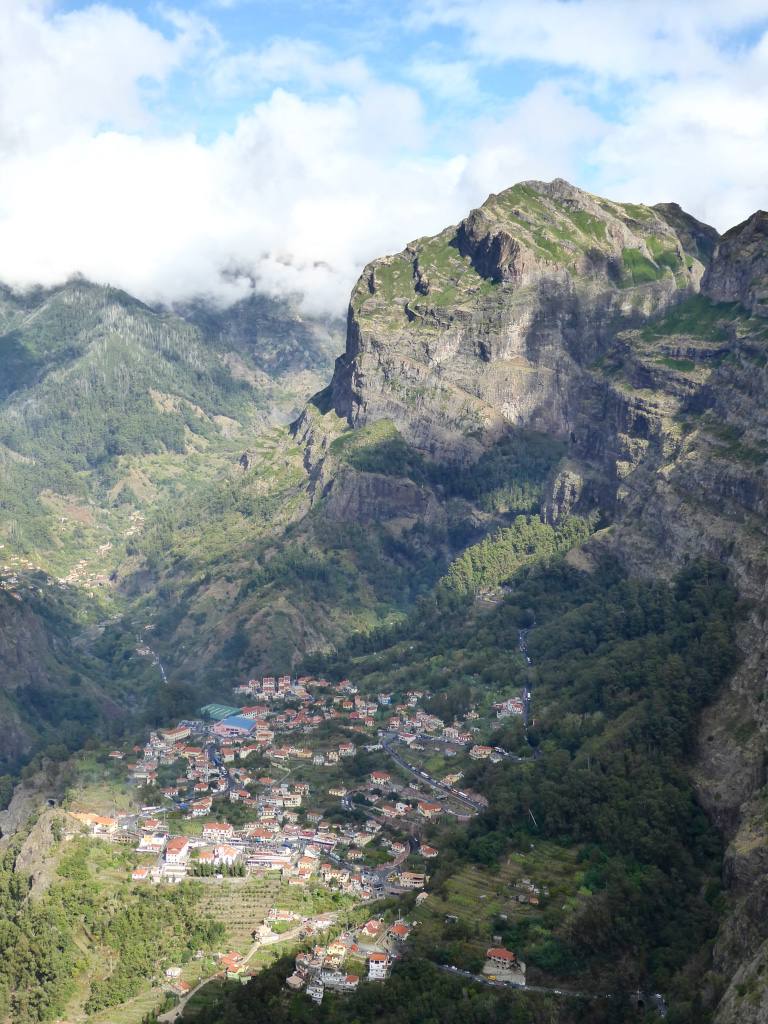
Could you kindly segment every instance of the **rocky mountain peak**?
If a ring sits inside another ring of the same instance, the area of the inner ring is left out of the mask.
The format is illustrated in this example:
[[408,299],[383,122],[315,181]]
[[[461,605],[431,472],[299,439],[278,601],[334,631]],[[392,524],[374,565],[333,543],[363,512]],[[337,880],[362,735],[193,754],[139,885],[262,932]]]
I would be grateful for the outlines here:
[[510,425],[531,427],[567,436],[574,430],[572,393],[584,368],[600,358],[619,330],[642,323],[697,289],[717,233],[675,207],[657,208],[604,200],[557,178],[553,182],[525,181],[489,198],[460,223],[431,238],[415,239],[399,254],[378,259],[367,266],[351,296],[346,348],[324,401],[354,425],[390,418],[413,445],[440,458],[473,458]]
[[768,315],[768,213],[760,209],[745,221],[726,232],[720,240],[701,288],[715,302],[737,302],[757,315]]

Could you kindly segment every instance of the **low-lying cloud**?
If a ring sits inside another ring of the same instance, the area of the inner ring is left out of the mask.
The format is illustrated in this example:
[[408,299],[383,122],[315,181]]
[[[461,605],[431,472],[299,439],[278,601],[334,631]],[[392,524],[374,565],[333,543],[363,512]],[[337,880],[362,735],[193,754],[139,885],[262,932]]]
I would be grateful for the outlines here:
[[[494,8],[502,14],[510,5],[483,0],[420,4],[416,27],[435,21],[465,35],[460,61],[433,49],[403,61],[399,76],[376,75],[360,56],[337,55],[307,40],[273,40],[259,50],[233,50],[203,18],[171,11],[166,35],[123,10],[101,5],[63,15],[44,0],[9,0],[0,13],[0,279],[14,285],[55,284],[75,272],[122,287],[149,301],[173,301],[201,293],[232,302],[256,286],[273,294],[302,293],[307,310],[339,313],[362,266],[376,255],[399,250],[412,237],[437,231],[494,192],[525,178],[562,176],[619,198],[650,202],[675,199],[722,229],[765,202],[764,170],[768,159],[768,48],[757,34],[737,54],[719,51],[706,29],[724,14],[694,22],[686,58],[675,69],[666,44],[656,49],[611,18],[605,25],[613,45],[597,39],[574,67],[561,32],[536,33],[536,5],[514,5],[524,20],[501,20],[494,34],[482,29]],[[173,128],[169,90],[183,72],[217,103],[238,103],[234,127],[206,138]],[[510,101],[483,91],[483,73],[512,59],[536,60],[537,46],[548,65],[522,95]],[[583,10],[587,26],[599,24],[599,0],[575,0],[566,7]],[[745,0],[729,15],[728,30],[752,23],[754,9]],[[680,48],[684,25],[669,16],[670,45]],[[555,24],[557,0],[546,0]]]

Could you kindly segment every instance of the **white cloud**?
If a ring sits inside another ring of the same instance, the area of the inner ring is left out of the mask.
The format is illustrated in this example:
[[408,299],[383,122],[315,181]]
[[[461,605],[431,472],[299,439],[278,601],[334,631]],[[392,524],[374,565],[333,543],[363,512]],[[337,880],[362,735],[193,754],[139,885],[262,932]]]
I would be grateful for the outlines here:
[[721,48],[725,35],[766,19],[765,0],[675,0],[645,0],[641,3],[608,0],[477,0],[420,0],[410,19],[415,26],[454,26],[466,32],[470,50],[477,56],[491,61],[531,60],[626,80],[664,74],[678,76],[692,70],[718,66],[723,60]]
[[464,103],[474,102],[480,98],[480,92],[472,64],[467,61],[443,61],[418,58],[411,63],[409,70],[409,76],[437,98],[442,100]]
[[270,85],[296,84],[317,91],[338,87],[354,90],[365,86],[371,78],[364,62],[358,58],[337,60],[326,48],[307,40],[287,39],[276,39],[259,51],[250,50],[222,58],[212,69],[211,80],[215,90],[222,95],[236,95]]
[[[100,4],[63,15],[43,0],[0,0],[0,281],[53,284],[74,272],[119,285],[147,300],[171,300],[205,292],[227,301],[244,294],[254,276],[263,290],[304,292],[307,308],[342,311],[360,267],[377,255],[398,250],[410,239],[454,223],[487,195],[525,178],[563,176],[614,197],[651,202],[674,199],[723,229],[766,203],[768,146],[768,39],[752,38],[737,52],[721,45],[724,34],[746,27],[763,3],[734,0],[725,11],[713,3],[618,5],[601,0],[507,4],[488,0],[420,2],[420,24],[436,20],[463,33],[467,44],[449,55],[444,34],[396,61],[397,71],[384,81],[359,57],[342,57],[310,40],[275,39],[256,49],[230,50],[207,21],[183,11],[166,11],[167,36],[124,11]],[[244,107],[232,130],[202,139],[191,133],[161,133],[151,111],[164,106],[182,75],[182,89],[205,88],[197,108],[209,100]],[[506,62],[540,60],[542,71],[521,99],[493,98],[484,76],[491,68],[497,88]]]
[[[0,278],[13,284],[54,283],[74,271],[117,284],[147,299],[176,298],[205,291],[230,300],[242,294],[245,282],[219,272],[234,269],[255,275],[267,291],[305,291],[310,307],[343,310],[350,287],[363,264],[375,253],[403,245],[417,226],[436,231],[453,215],[452,200],[463,165],[452,160],[436,164],[412,151],[398,152],[403,139],[422,133],[419,104],[408,90],[372,86],[356,100],[346,96],[323,102],[308,102],[279,90],[241,119],[236,129],[206,147],[190,136],[155,141],[113,132],[51,146],[43,160],[27,152],[0,165]],[[378,115],[386,109],[394,130],[378,130]]]
[[28,148],[43,148],[78,134],[91,134],[106,125],[131,130],[145,128],[149,121],[145,99],[149,87],[160,85],[195,51],[205,24],[199,19],[177,16],[177,33],[170,39],[140,21],[134,14],[101,5],[57,15],[47,3],[24,0],[5,0],[0,6],[0,155]]
[[[532,119],[507,147],[517,144],[547,167],[558,153],[557,140],[579,122],[588,127],[581,149],[584,171],[579,183],[617,198],[648,202],[674,200],[723,230],[768,203],[768,183],[764,175],[768,160],[768,33],[768,12],[764,0],[676,0],[645,0],[644,4],[598,0],[423,0],[412,10],[412,28],[447,27],[461,31],[466,52],[474,57],[477,67],[500,69],[522,61],[539,68],[539,81],[529,97],[556,87],[553,75],[569,75],[569,89],[563,104],[549,104],[549,115]],[[608,111],[601,123],[589,117],[589,108]],[[574,122],[568,114],[569,103],[578,118]],[[485,151],[476,160],[489,161]]]

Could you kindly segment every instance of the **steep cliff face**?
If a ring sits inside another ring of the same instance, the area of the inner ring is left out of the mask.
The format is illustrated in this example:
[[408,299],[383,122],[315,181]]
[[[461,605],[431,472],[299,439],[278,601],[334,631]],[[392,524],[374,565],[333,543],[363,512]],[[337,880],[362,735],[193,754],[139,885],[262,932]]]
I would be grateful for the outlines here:
[[118,705],[108,679],[108,666],[92,657],[85,656],[74,641],[83,628],[76,595],[62,591],[39,573],[31,581],[21,581],[11,590],[0,588],[0,720],[3,726],[3,740],[0,746],[0,774],[14,770],[32,754],[47,744],[77,746],[83,743],[96,727],[118,712]]
[[509,425],[522,425],[567,436],[578,426],[585,370],[606,353],[618,331],[670,307],[682,293],[697,291],[715,232],[671,207],[652,208],[607,202],[559,180],[550,183],[526,182],[491,198],[459,225],[431,239],[420,239],[395,256],[375,261],[366,268],[350,300],[346,353],[338,362],[328,398],[338,413],[355,426],[386,417],[392,420],[412,444],[442,459],[472,458]]
[[597,506],[613,520],[614,529],[601,537],[640,575],[664,575],[701,554],[726,563],[751,609],[740,636],[744,658],[725,693],[703,718],[695,774],[700,800],[729,839],[724,871],[729,903],[716,943],[706,996],[719,1024],[765,1023],[768,1013],[761,974],[768,959],[768,827],[765,816],[765,761],[768,726],[768,401],[768,215],[760,212],[722,237],[671,203],[649,208],[606,202],[557,181],[548,184],[529,182],[492,197],[458,226],[368,266],[352,295],[346,350],[338,362],[331,387],[319,398],[355,427],[388,417],[417,448],[436,457],[471,460],[510,426],[531,427],[567,439],[569,450],[554,478],[542,511],[553,522],[578,506]]
[[768,314],[768,213],[759,210],[746,221],[728,231],[722,238],[718,246],[717,257],[707,275],[704,285],[705,291],[716,302],[739,302],[745,309],[764,315]]

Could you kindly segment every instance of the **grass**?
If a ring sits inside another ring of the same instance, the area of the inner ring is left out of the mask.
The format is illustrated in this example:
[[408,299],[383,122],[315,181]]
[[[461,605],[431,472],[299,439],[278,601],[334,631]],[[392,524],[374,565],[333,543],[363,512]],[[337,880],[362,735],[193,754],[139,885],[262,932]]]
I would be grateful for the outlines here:
[[683,372],[693,372],[696,368],[696,364],[693,360],[685,359],[677,359],[669,357],[660,357],[655,361],[671,369]]
[[655,281],[662,277],[666,271],[649,260],[637,249],[626,248],[621,251],[625,273],[624,286],[637,286]]
[[670,246],[668,239],[663,239],[656,236],[650,236],[645,240],[648,248],[652,254],[656,263],[661,267],[666,267],[674,271],[679,270],[682,264],[680,257],[675,246]]
[[120,1005],[107,1009],[98,1013],[89,1015],[88,1020],[92,1024],[138,1024],[161,1003],[165,993],[163,987],[152,987],[146,989],[132,999]]
[[184,1018],[185,1024],[189,1022],[204,1021],[209,1018],[209,1014],[225,999],[226,993],[236,989],[242,984],[238,981],[227,981],[220,979],[215,979],[205,986],[189,1000],[185,1007]]
[[654,212],[649,208],[642,205],[630,203],[617,203],[616,205],[625,211],[631,217],[637,220],[644,221],[648,221],[655,218]]
[[760,465],[768,461],[768,444],[762,442],[744,443],[744,430],[731,424],[717,421],[706,417],[702,422],[702,430],[722,446],[718,454],[729,460],[733,460],[747,464]]
[[570,210],[566,213],[579,230],[582,233],[598,241],[605,241],[606,235],[606,226],[604,222],[598,218],[582,210]]
[[744,314],[735,303],[714,303],[699,294],[688,297],[681,302],[666,316],[646,326],[641,333],[641,337],[646,341],[658,338],[681,335],[709,341],[726,341],[728,336],[726,328],[744,318]]

